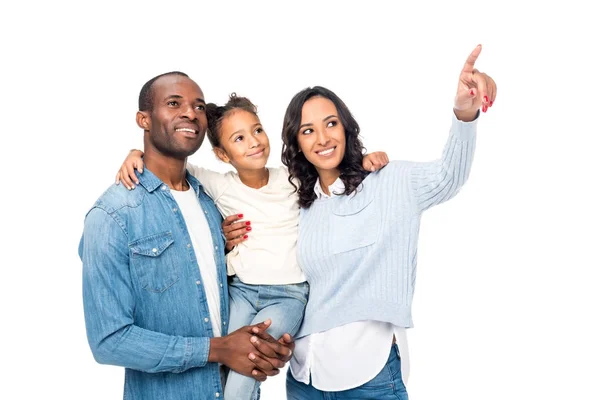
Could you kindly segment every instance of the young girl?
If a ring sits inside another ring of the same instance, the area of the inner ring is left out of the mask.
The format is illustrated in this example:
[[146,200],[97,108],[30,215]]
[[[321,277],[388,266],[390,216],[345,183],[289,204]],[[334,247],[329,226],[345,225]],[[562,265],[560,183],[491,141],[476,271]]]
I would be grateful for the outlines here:
[[[269,140],[258,117],[256,108],[248,99],[232,94],[225,106],[207,105],[208,136],[216,156],[224,162],[232,165],[237,172],[219,173],[188,164],[188,171],[199,180],[207,194],[211,196],[223,216],[235,215],[245,220],[245,234],[236,241],[237,245],[227,255],[227,271],[231,278],[229,288],[230,306],[229,332],[256,321],[273,320],[267,332],[277,339],[285,333],[296,334],[302,321],[309,289],[304,275],[296,259],[296,242],[298,233],[299,208],[297,195],[285,167],[273,168],[266,167],[270,151]],[[238,400],[257,398],[259,382],[230,370],[224,392],[225,399]],[[141,151],[135,150],[130,153],[117,176],[117,184],[121,179],[128,188],[135,187],[130,178],[135,180],[134,168],[143,166]],[[373,153],[364,157],[363,168],[371,170],[385,165],[387,158],[384,153]]]

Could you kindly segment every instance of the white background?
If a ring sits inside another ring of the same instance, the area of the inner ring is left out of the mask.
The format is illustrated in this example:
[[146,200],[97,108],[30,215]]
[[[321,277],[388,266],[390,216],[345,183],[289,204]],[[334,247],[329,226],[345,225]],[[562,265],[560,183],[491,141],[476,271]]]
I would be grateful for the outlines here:
[[[0,274],[2,319],[0,360],[4,366],[0,396],[4,399],[116,399],[122,396],[123,368],[96,364],[86,342],[81,299],[81,268],[77,247],[86,211],[111,182],[127,151],[141,142],[141,133],[134,120],[140,87],[151,77],[172,70],[183,70],[200,84],[208,101],[224,102],[231,91],[250,97],[257,105],[272,145],[271,165],[279,165],[280,134],[284,110],[294,93],[310,85],[323,85],[337,92],[346,102],[361,125],[367,150],[386,150],[392,159],[431,160],[440,155],[448,130],[458,74],[469,52],[480,42],[484,48],[476,66],[496,79],[499,90],[495,105],[479,122],[478,148],[470,180],[457,198],[426,213],[422,222],[414,312],[415,328],[409,332],[411,374],[408,384],[410,399],[600,399],[599,255],[598,165],[599,31],[596,13],[582,1],[555,2],[507,1],[389,2],[294,1],[290,2],[144,2],[4,2],[0,9],[1,132],[0,147],[2,250]],[[263,385],[263,400],[285,398],[283,373]],[[190,162],[225,171],[226,167],[213,158],[208,140]]]

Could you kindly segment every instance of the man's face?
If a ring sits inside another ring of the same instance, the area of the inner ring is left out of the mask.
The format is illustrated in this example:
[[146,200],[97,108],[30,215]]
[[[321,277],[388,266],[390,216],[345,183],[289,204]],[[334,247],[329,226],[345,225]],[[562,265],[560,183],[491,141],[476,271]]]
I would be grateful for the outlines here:
[[204,139],[207,128],[207,120],[205,112],[205,103],[203,93],[198,85],[187,77],[176,75],[167,75],[156,80],[153,85],[153,109],[149,112],[151,123],[148,130],[150,135],[150,142],[161,154],[178,159],[184,159],[198,150]]

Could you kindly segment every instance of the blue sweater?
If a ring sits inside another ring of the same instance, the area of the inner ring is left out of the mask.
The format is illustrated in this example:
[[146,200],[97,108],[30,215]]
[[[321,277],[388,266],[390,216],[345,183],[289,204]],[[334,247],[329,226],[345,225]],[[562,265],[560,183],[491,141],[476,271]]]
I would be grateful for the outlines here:
[[414,291],[417,245],[421,214],[430,207],[452,198],[468,178],[475,146],[476,120],[468,123],[458,121],[454,116],[449,137],[440,160],[425,163],[394,161],[381,170],[366,177],[358,191],[349,196],[344,195],[318,199],[307,209],[301,210],[297,251],[300,264],[310,285],[310,293],[304,319],[298,338],[360,320],[375,320],[389,322],[400,327],[412,327],[411,305]]

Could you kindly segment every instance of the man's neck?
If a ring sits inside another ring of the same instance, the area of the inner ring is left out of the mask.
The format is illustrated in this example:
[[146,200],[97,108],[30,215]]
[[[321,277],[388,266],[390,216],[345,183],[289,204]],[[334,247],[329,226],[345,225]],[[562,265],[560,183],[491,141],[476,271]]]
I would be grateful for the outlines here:
[[180,191],[189,189],[189,187],[186,181],[186,160],[188,159],[181,160],[165,156],[152,149],[145,149],[144,158],[145,167],[172,189]]

